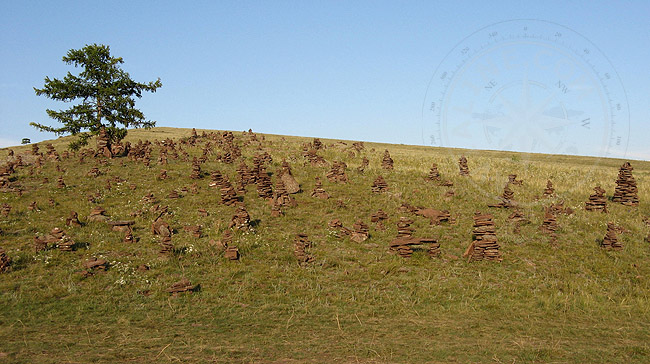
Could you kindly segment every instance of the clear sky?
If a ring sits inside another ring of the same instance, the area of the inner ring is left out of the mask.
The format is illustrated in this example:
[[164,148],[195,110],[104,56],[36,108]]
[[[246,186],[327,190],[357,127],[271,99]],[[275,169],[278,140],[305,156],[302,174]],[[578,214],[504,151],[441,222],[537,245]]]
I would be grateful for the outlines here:
[[[650,160],[650,120],[648,116],[650,101],[650,1],[504,1],[492,3],[481,1],[148,1],[1,1],[0,6],[0,146],[16,144],[24,137],[37,141],[54,137],[29,127],[29,121],[53,124],[44,109],[68,107],[34,94],[33,87],[42,87],[44,76],[61,78],[74,69],[60,61],[67,51],[93,43],[108,44],[114,56],[124,57],[123,68],[138,82],[162,79],[163,87],[154,94],[147,93],[135,105],[160,126],[242,130],[252,129],[256,132],[399,143],[536,151],[599,155],[605,148],[607,155]],[[581,74],[565,75],[566,67],[552,75],[546,72],[552,62],[581,70]],[[514,41],[529,33],[543,35],[561,33],[561,39]],[[504,54],[514,55],[521,67],[506,69]],[[443,69],[460,70],[440,83]],[[538,19],[526,25],[513,19]],[[591,96],[579,97],[578,92],[587,88]],[[598,147],[587,146],[591,133]],[[541,61],[539,55],[553,57]],[[462,109],[472,104],[472,112]]]

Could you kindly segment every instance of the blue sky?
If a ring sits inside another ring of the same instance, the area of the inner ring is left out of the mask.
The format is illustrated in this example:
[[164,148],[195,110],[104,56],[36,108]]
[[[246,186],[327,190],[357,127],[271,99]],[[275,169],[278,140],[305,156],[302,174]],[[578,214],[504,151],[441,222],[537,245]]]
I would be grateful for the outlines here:
[[[41,87],[45,76],[61,78],[74,69],[60,61],[65,52],[94,42],[109,45],[113,54],[124,58],[123,68],[138,82],[162,79],[163,87],[154,94],[146,94],[136,104],[149,119],[157,121],[159,126],[190,127],[233,130],[252,129],[257,132],[410,144],[423,144],[423,130],[436,120],[423,116],[423,104],[429,104],[427,93],[439,65],[461,63],[448,56],[468,36],[495,23],[517,19],[537,19],[545,21],[545,30],[565,29],[566,48],[585,45],[585,39],[601,51],[590,56],[599,65],[595,71],[605,73],[603,56],[618,74],[617,83],[624,87],[630,118],[617,115],[617,132],[629,123],[629,143],[625,141],[609,155],[650,160],[648,107],[650,103],[650,22],[650,1],[585,2],[548,1],[539,2],[504,1],[486,6],[484,1],[392,1],[205,1],[184,2],[150,1],[67,1],[4,1],[0,5],[0,146],[15,144],[25,137],[37,141],[53,137],[29,127],[29,121],[52,124],[44,109],[68,107],[35,95],[32,87]],[[508,143],[485,144],[475,135],[461,143],[450,137],[442,145],[495,148],[516,148]],[[503,107],[486,96],[479,111],[504,115]],[[515,135],[480,124],[472,126],[506,139]],[[551,138],[575,139],[575,131],[555,131]],[[506,23],[499,34],[522,32],[516,23]],[[501,95],[512,95],[522,77],[516,76]],[[599,154],[580,144],[575,154]],[[473,95],[459,91],[454,97],[467,101]],[[572,113],[570,99],[556,103]],[[548,80],[536,83],[550,90],[553,82]],[[532,93],[533,102],[545,96]],[[453,110],[451,95],[445,105]],[[588,102],[574,108],[589,108]],[[542,76],[531,70],[531,78]],[[617,89],[618,99],[626,98]],[[569,147],[558,152],[572,153]],[[467,70],[466,77],[477,77]],[[532,44],[539,49],[544,44]]]

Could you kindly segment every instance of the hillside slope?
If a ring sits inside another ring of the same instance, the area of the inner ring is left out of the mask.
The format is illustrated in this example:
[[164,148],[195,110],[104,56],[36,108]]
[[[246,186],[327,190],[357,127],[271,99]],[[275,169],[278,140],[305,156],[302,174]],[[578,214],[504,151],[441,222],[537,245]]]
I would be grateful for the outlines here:
[[[648,263],[650,244],[644,240],[650,233],[650,163],[634,161],[632,174],[638,187],[639,206],[626,206],[612,201],[622,160],[462,150],[330,140],[283,136],[201,130],[192,138],[190,129],[156,128],[130,131],[131,156],[108,159],[90,149],[72,154],[64,152],[68,137],[50,141],[55,152],[38,143],[42,164],[29,146],[0,150],[0,166],[21,157],[24,163],[7,177],[1,193],[0,246],[11,261],[0,280],[0,361],[32,363],[145,362],[381,363],[482,362],[647,362],[650,357],[650,267]],[[500,260],[469,261],[463,256],[472,242],[475,212],[492,213]],[[388,248],[397,235],[400,218],[410,219],[413,237],[431,239],[440,244],[439,254],[427,244],[415,246],[409,259]],[[283,161],[287,162],[302,192],[289,195],[278,193]],[[252,171],[257,161],[268,181],[243,185],[238,169],[243,161]],[[596,186],[604,188],[608,213],[585,210],[585,204]],[[554,212],[558,230],[552,235],[540,231],[549,206],[560,203],[568,211]],[[510,185],[512,208],[487,207],[499,203],[510,173],[523,183]],[[622,249],[601,248],[609,222]],[[228,226],[243,206],[251,220],[246,227]],[[167,289],[186,278],[194,291],[172,294]],[[389,189],[376,194],[371,186],[381,175]],[[458,159],[467,156],[469,176],[459,176]],[[433,162],[437,164],[441,181],[427,181]],[[317,177],[330,199],[314,197]],[[65,225],[73,210],[78,213],[81,226]],[[386,149],[393,161],[393,171],[382,167]],[[379,225],[370,218],[381,209],[388,216]],[[424,216],[433,213],[449,218],[436,223]],[[516,223],[510,216],[517,210],[528,223]],[[297,234],[306,234],[310,244],[297,243]],[[61,228],[67,237],[58,241],[54,228]],[[543,196],[550,179],[555,193]],[[227,176],[236,197],[231,192],[220,176]],[[123,221],[119,232],[108,223]],[[133,240],[125,241],[130,222]],[[268,191],[269,180],[273,197],[259,197]],[[240,259],[230,260],[235,246]],[[370,164],[359,172],[364,157]],[[102,207],[107,217],[96,217]],[[167,225],[173,234],[165,238]]]

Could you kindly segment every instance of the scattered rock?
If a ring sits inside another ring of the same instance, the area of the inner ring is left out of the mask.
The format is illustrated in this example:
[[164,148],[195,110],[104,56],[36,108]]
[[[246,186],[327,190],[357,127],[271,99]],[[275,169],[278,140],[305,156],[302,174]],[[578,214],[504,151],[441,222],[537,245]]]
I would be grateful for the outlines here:
[[181,281],[174,283],[171,287],[166,290],[169,293],[173,295],[177,295],[178,293],[189,292],[194,292],[198,290],[200,286],[198,284],[196,285],[191,284],[191,282],[185,278],[184,277]]

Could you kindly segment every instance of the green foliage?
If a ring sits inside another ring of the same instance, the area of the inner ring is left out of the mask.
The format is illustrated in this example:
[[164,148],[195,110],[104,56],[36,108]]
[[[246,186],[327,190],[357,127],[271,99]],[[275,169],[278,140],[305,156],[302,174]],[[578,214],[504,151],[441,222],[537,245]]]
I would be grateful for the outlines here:
[[109,142],[119,141],[126,136],[126,128],[149,128],[155,126],[155,122],[146,120],[143,113],[135,107],[134,97],[141,98],[144,91],[155,92],[162,84],[160,79],[146,83],[135,82],[120,66],[124,61],[121,57],[111,57],[109,46],[93,44],[78,50],[72,49],[61,59],[67,64],[84,69],[76,76],[69,72],[63,80],[46,77],[43,88],[34,88],[36,95],[43,95],[53,100],[65,102],[76,102],[76,104],[65,110],[46,110],[49,116],[64,126],[54,127],[32,122],[31,125],[42,131],[52,132],[58,135],[70,134],[79,136],[69,145],[72,150],[86,145],[90,137],[97,134],[102,127],[106,128]]

